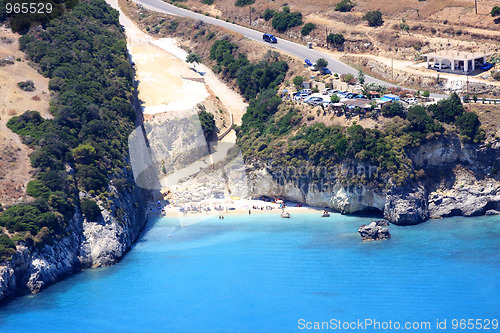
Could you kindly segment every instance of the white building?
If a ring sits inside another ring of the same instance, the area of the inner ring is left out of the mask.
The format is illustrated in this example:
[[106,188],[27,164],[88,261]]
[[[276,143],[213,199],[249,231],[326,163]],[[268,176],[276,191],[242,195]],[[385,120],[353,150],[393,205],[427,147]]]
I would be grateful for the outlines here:
[[[472,71],[486,63],[486,58],[492,54],[490,54],[475,52],[465,52],[453,50],[443,50],[439,51],[421,55],[427,58],[427,67],[442,70],[450,70],[451,72],[462,73],[467,73]],[[433,65],[431,66],[431,61]]]

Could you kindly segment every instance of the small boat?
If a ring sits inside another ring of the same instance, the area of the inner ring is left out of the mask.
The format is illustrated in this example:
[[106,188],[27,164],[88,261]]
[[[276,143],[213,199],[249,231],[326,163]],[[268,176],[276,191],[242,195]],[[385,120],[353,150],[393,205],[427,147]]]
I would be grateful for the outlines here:
[[281,214],[281,217],[284,218],[290,218],[290,213],[286,212],[283,210]]
[[328,213],[322,213],[324,214],[320,217],[330,217],[330,214]]

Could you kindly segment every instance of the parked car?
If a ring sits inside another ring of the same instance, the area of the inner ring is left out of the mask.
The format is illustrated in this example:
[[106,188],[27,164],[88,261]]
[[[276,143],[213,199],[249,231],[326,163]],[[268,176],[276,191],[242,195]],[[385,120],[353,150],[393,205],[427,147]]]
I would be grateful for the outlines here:
[[322,94],[325,95],[330,95],[332,93],[333,89],[329,88],[326,88],[322,90]]
[[417,99],[415,98],[408,98],[405,100],[403,100],[409,104],[415,104],[417,103]]
[[277,43],[277,38],[273,35],[268,33],[264,33],[266,34],[263,34],[263,40],[266,42],[273,43]]
[[320,70],[319,69],[316,63],[314,63],[310,68],[312,69],[310,70],[316,71]]
[[305,63],[309,66],[313,66],[313,64],[309,59],[305,59]]
[[345,97],[349,99],[351,99],[355,97],[356,96],[358,95],[354,93],[348,93]]
[[308,98],[305,100],[306,103],[311,104],[323,103],[323,99],[321,97],[317,97],[313,96]]
[[312,90],[310,89],[302,89],[300,92],[300,93],[304,93],[308,95],[308,96],[312,94]]
[[366,99],[366,96],[359,94],[361,95],[357,95],[353,98],[358,99]]
[[482,70],[488,70],[492,68],[494,66],[490,63],[486,63],[480,67]]
[[320,69],[320,72],[325,75],[328,74],[332,74],[332,72],[326,67],[324,67]]
[[294,100],[300,101],[299,100],[307,98],[309,95],[305,93],[299,92],[298,92],[293,95]]

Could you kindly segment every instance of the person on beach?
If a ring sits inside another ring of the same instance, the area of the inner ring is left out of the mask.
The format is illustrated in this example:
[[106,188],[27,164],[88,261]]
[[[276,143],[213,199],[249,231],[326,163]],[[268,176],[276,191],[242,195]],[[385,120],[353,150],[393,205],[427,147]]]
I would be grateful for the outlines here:
[[251,215],[251,210],[249,208],[248,214]]

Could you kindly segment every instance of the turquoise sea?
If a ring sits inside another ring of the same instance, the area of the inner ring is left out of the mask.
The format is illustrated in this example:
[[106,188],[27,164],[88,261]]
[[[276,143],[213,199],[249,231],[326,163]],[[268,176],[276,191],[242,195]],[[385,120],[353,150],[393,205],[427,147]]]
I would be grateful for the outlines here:
[[[293,332],[314,331],[306,329],[315,322],[344,323],[371,320],[381,325],[429,322],[432,328],[405,330],[413,332],[494,332],[493,325],[488,329],[461,329],[453,319],[500,320],[500,217],[452,218],[431,221],[412,227],[390,226],[392,239],[378,242],[362,242],[356,230],[362,223],[369,223],[371,219],[334,214],[329,218],[320,218],[318,214],[293,214],[291,219],[282,219],[277,215],[228,216],[222,221],[216,217],[182,228],[176,219],[166,218],[151,220],[141,239],[120,263],[112,267],[86,270],[50,287],[38,295],[19,298],[0,307],[0,332]],[[363,332],[398,331],[370,326],[329,329],[323,325],[324,331]],[[435,327],[440,321],[442,330]]]

